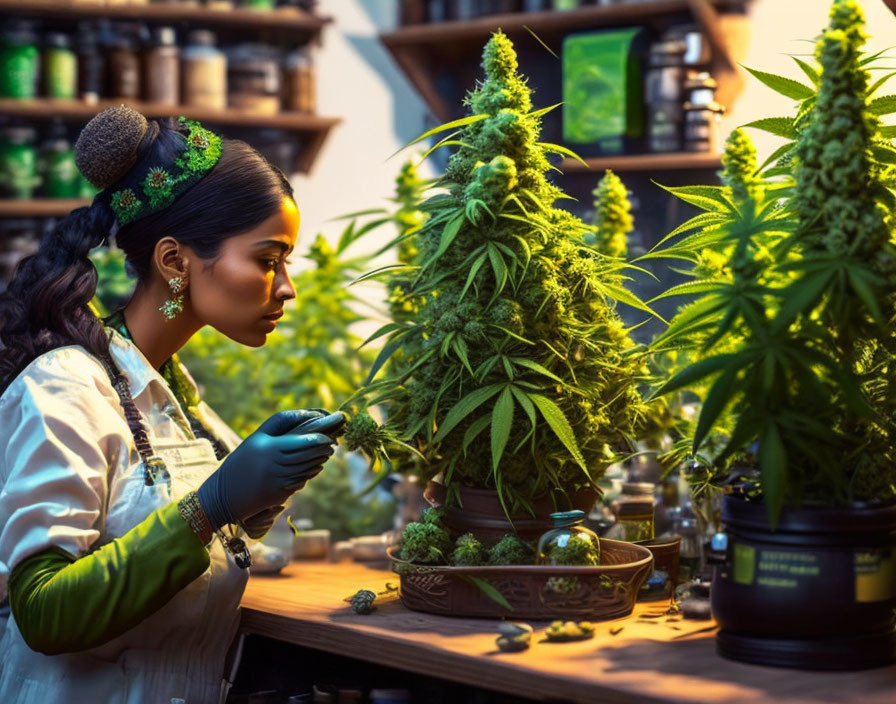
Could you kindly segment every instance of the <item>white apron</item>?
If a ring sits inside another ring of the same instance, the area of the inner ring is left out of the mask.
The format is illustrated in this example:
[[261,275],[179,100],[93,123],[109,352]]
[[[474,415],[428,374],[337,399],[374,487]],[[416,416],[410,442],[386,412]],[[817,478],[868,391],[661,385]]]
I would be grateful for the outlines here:
[[[123,535],[153,512],[197,488],[219,465],[210,441],[195,438],[172,391],[134,345],[113,330],[110,354],[130,382],[131,392],[154,451],[166,461],[172,484],[145,485],[140,459],[116,394],[99,362],[79,346],[60,348],[41,356],[25,369],[0,398],[0,598],[5,597],[8,572],[23,559],[54,544],[78,557]],[[48,656],[29,649],[10,615],[0,646],[0,701],[4,704],[68,704],[88,701],[115,704],[163,703],[214,704],[224,699],[223,674],[225,656],[239,625],[239,604],[248,576],[214,538],[209,569],[136,627],[100,647],[76,653]],[[230,450],[240,439],[208,406],[200,404],[201,419]]]

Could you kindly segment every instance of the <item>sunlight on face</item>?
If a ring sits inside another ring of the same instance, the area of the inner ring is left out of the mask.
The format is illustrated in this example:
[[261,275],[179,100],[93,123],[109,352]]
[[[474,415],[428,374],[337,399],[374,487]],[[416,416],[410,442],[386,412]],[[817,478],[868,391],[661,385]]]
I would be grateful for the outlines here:
[[218,257],[198,271],[191,272],[191,302],[198,319],[235,341],[253,347],[264,346],[267,335],[275,329],[276,323],[267,317],[283,312],[285,302],[296,297],[295,290],[286,269],[287,257],[294,249],[297,239],[300,216],[295,202],[290,197],[284,197],[280,210],[251,231],[224,240]]

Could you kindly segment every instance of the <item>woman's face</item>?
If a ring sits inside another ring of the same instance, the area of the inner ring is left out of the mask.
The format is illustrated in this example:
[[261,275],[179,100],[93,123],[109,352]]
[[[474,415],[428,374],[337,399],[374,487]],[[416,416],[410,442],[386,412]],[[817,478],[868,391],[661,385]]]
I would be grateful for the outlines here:
[[284,197],[280,210],[249,232],[228,238],[223,243],[217,258],[204,261],[195,257],[189,273],[189,291],[190,305],[201,324],[211,326],[234,341],[253,347],[264,346],[266,336],[276,328],[276,318],[282,315],[285,302],[296,297],[295,290],[286,269],[287,257],[295,247],[300,219],[297,207],[292,198]]

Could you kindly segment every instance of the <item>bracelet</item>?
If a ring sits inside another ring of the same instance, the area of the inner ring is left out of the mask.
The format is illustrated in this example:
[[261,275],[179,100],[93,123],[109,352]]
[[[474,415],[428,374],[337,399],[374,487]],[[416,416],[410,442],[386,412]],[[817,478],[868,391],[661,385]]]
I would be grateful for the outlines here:
[[178,503],[178,508],[182,516],[188,523],[203,545],[208,546],[211,542],[213,535],[213,531],[199,500],[198,495],[195,491],[189,491]]

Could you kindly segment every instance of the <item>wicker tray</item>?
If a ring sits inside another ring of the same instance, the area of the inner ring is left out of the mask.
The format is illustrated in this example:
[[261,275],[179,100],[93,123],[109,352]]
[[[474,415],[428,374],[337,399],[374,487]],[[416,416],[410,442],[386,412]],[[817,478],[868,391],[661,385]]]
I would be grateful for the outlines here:
[[[640,587],[652,570],[653,557],[649,550],[639,545],[601,538],[601,566],[496,566],[466,567],[418,565],[399,559],[397,547],[388,549],[392,568],[400,577],[400,600],[409,609],[443,615],[480,618],[567,619],[605,620],[627,616],[633,609]],[[499,591],[514,609],[511,613],[477,586],[473,580],[483,580]]]

